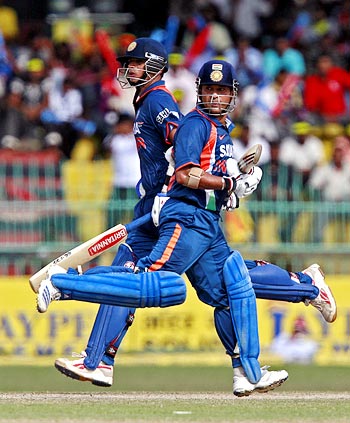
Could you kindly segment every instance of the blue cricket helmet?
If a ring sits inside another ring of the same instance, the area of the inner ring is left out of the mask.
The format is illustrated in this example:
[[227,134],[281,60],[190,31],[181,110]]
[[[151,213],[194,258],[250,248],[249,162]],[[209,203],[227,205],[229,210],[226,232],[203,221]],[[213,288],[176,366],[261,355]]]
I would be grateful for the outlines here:
[[217,85],[233,87],[237,84],[235,71],[232,65],[226,61],[222,60],[210,60],[202,65],[201,69],[199,71],[196,84],[199,85]]
[[[232,65],[226,61],[217,59],[213,59],[203,64],[196,79],[197,97],[197,106],[210,115],[218,116],[230,113],[235,109],[238,92],[238,84],[235,71]],[[230,102],[222,104],[221,110],[214,112],[209,103],[204,101],[201,88],[204,85],[215,85],[229,87],[232,89]]]
[[151,38],[144,37],[136,39],[129,44],[124,55],[116,59],[124,66],[125,66],[130,59],[139,59],[151,62],[152,66],[156,67],[160,70],[165,69],[166,72],[168,69],[168,55],[166,50],[164,46],[159,42]]

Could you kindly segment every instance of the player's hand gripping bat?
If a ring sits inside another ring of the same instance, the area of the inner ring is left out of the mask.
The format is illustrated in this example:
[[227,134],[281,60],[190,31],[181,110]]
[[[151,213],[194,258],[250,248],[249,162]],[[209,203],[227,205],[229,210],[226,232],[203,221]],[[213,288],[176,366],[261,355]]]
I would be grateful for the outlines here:
[[[84,264],[92,260],[110,248],[118,246],[126,241],[128,235],[131,231],[152,220],[151,212],[125,225],[119,224],[94,237],[66,252],[52,261],[29,278],[30,285],[34,292],[38,292],[41,281],[45,279],[47,271],[51,265],[57,264],[66,269],[70,267],[74,268]],[[247,173],[258,161],[260,157],[262,148],[259,143],[245,152],[238,162],[238,167],[242,173]]]

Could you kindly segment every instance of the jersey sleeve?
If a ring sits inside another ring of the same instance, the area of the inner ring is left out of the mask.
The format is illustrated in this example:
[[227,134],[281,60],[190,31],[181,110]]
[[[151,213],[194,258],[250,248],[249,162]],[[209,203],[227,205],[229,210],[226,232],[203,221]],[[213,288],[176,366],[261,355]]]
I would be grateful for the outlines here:
[[154,126],[161,136],[161,138],[165,140],[165,143],[171,145],[172,143],[169,139],[169,135],[174,128],[177,128],[182,117],[182,115],[179,109],[177,104],[170,94],[164,91],[155,96],[150,96],[149,100],[149,113],[153,121]]
[[176,170],[178,170],[185,166],[190,164],[196,166],[200,166],[201,153],[208,138],[208,129],[205,121],[197,117],[189,117],[184,119],[184,120],[177,130],[174,141]]

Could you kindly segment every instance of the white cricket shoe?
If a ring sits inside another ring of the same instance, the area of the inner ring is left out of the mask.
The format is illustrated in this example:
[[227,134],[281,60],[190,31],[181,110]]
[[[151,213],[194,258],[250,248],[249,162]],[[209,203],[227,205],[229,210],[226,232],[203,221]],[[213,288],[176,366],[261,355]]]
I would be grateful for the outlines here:
[[329,287],[325,282],[325,277],[324,273],[318,264],[313,264],[306,269],[302,272],[306,274],[312,278],[312,282],[319,290],[319,295],[313,300],[306,300],[305,303],[307,305],[311,304],[318,310],[320,311],[325,320],[329,323],[331,323],[335,321],[337,317],[337,308],[335,299]]
[[260,380],[255,384],[251,383],[246,376],[244,369],[241,367],[234,368],[233,387],[233,394],[239,397],[248,396],[255,392],[263,393],[274,389],[279,386],[288,379],[288,375],[287,371],[283,370],[279,371],[269,371],[267,370],[269,366],[263,366],[261,370],[262,375]]
[[51,277],[55,274],[62,273],[66,273],[67,270],[58,265],[52,265],[47,272],[47,277],[41,283],[38,290],[37,299],[37,308],[38,312],[42,313],[46,312],[51,302],[55,300],[59,300],[61,298],[61,294],[59,290],[53,285],[51,281]]
[[75,356],[79,356],[80,358],[76,360],[70,360],[66,358],[59,358],[55,361],[55,365],[56,369],[65,375],[73,379],[81,381],[88,381],[95,385],[103,387],[108,387],[112,386],[113,382],[113,366],[105,364],[101,361],[98,366],[95,370],[90,370],[84,366],[84,361],[86,354],[84,350],[81,354],[72,354]]

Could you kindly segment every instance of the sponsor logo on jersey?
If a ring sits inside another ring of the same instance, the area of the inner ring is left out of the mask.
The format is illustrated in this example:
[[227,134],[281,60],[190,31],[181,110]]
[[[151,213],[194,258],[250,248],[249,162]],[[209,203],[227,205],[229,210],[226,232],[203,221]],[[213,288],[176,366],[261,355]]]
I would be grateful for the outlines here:
[[234,148],[232,144],[224,144],[219,146],[220,153],[220,157],[234,157]]
[[107,235],[102,238],[97,242],[91,246],[88,250],[89,255],[92,256],[96,254],[104,251],[115,245],[119,242],[125,237],[127,236],[127,232],[125,227],[119,229],[112,233]]
[[170,110],[167,108],[166,108],[160,112],[157,116],[156,119],[157,123],[162,124],[165,118],[166,119],[170,114]]

